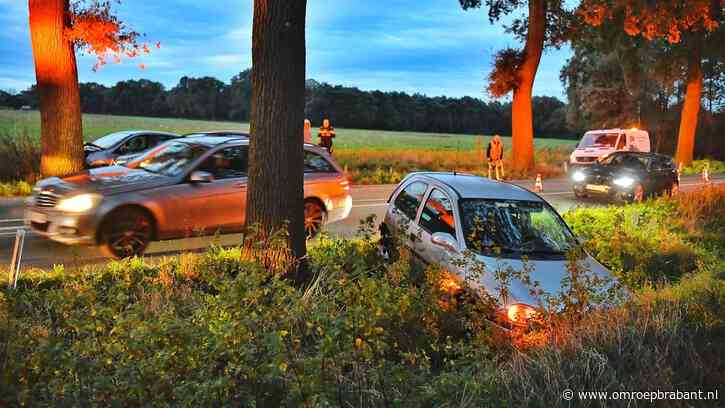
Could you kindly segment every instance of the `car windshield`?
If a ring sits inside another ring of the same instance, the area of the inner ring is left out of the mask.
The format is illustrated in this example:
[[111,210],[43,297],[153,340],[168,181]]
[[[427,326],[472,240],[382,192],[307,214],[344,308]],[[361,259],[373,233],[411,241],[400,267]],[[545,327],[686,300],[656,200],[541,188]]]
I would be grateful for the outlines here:
[[116,132],[104,136],[90,143],[94,145],[104,149],[110,148],[123,140],[131,134],[128,132]]
[[614,148],[617,144],[617,142],[619,135],[615,133],[586,133],[578,145],[579,148],[590,148],[597,147]]
[[562,256],[576,245],[576,239],[558,215],[549,207],[540,202],[504,200],[476,199],[462,199],[460,203],[465,239],[468,248],[485,256],[498,256],[512,258],[517,258],[524,255],[533,257],[551,255]]
[[153,173],[161,174],[172,177],[182,174],[187,167],[204,153],[208,148],[202,145],[175,141],[168,142],[158,148],[151,151],[144,155],[128,167],[137,167]]

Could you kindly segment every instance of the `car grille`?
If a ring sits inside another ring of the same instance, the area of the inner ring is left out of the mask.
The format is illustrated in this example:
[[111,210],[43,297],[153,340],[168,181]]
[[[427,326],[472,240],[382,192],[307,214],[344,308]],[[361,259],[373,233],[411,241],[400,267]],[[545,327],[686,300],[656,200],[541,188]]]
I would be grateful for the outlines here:
[[48,192],[40,192],[35,198],[35,205],[39,207],[55,207],[58,200],[58,196],[52,193]]

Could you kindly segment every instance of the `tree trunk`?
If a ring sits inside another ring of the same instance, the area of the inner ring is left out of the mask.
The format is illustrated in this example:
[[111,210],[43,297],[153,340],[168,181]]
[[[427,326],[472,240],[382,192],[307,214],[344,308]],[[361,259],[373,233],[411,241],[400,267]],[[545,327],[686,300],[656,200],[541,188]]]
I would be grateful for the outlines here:
[[532,91],[535,78],[543,50],[546,20],[546,0],[529,0],[529,24],[524,52],[523,62],[518,71],[519,83],[513,94],[512,111],[512,139],[513,147],[512,151],[513,169],[520,172],[526,172],[534,167],[534,153],[532,107]]
[[304,175],[303,136],[306,61],[305,34],[306,0],[255,0],[254,7],[252,49],[252,99],[250,132],[249,181],[247,197],[247,226],[257,226],[263,235],[286,227],[288,231],[290,248],[297,259],[302,259],[307,254],[303,222],[303,179]]
[[695,143],[695,139],[702,94],[703,78],[701,63],[702,47],[701,39],[696,39],[694,43],[689,48],[690,52],[688,64],[687,81],[685,98],[680,119],[679,131],[676,155],[676,162],[685,166],[689,166],[693,160]]
[[82,170],[84,165],[81,110],[74,45],[64,37],[64,28],[68,25],[69,13],[69,0],[29,0],[29,14],[31,37],[41,115],[41,176],[64,176]]

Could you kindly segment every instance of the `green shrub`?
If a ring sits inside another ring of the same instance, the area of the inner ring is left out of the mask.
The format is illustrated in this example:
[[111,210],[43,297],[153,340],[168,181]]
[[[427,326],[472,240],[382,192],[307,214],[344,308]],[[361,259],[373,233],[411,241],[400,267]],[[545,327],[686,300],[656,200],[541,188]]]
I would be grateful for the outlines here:
[[701,263],[710,263],[725,254],[725,187],[712,187],[701,191],[680,194],[676,199],[661,198],[638,204],[623,206],[610,206],[602,208],[577,208],[564,214],[564,218],[577,235],[586,239],[586,249],[596,258],[612,270],[626,284],[632,288],[639,288],[647,282],[657,282],[661,280],[674,280],[699,268]]
[[692,161],[692,165],[682,169],[682,173],[686,175],[698,174],[702,174],[703,168],[707,165],[709,169],[710,174],[718,174],[725,173],[725,162],[716,160],[706,159]]
[[[492,361],[487,343],[467,334],[468,315],[460,310],[440,307],[435,287],[410,283],[406,260],[391,266],[390,273],[383,273],[383,266],[373,261],[375,246],[368,241],[324,241],[311,251],[311,267],[315,274],[314,284],[302,291],[292,286],[289,281],[270,274],[256,262],[248,261],[241,249],[214,249],[203,256],[185,255],[154,264],[132,260],[70,273],[60,268],[46,276],[31,272],[22,276],[17,291],[3,293],[0,302],[0,354],[1,370],[0,402],[38,406],[61,405],[263,405],[435,405],[443,401],[455,405],[488,405],[494,396]],[[465,389],[450,388],[450,384],[471,384]]]

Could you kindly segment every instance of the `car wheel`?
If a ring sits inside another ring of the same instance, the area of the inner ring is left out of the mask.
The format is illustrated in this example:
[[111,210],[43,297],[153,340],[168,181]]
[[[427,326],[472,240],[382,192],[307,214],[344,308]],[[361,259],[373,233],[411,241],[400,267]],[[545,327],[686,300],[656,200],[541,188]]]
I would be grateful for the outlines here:
[[679,192],[679,183],[675,182],[673,182],[668,191],[670,197],[675,197]]
[[119,259],[142,255],[151,241],[153,234],[153,223],[151,219],[144,211],[134,208],[123,208],[115,211],[103,222],[100,233],[100,245],[102,252],[108,256]]
[[391,262],[392,258],[394,247],[392,239],[385,224],[381,224],[380,229],[380,238],[378,246],[378,252],[381,258],[382,259],[387,262]]
[[645,195],[645,191],[643,186],[641,183],[637,183],[634,188],[632,201],[636,203],[640,203],[644,201]]
[[319,233],[326,220],[326,212],[322,205],[316,200],[311,200],[309,199],[304,201],[304,222],[305,232],[307,239],[312,239]]
[[589,196],[582,190],[574,189],[573,191],[576,198],[586,198]]

